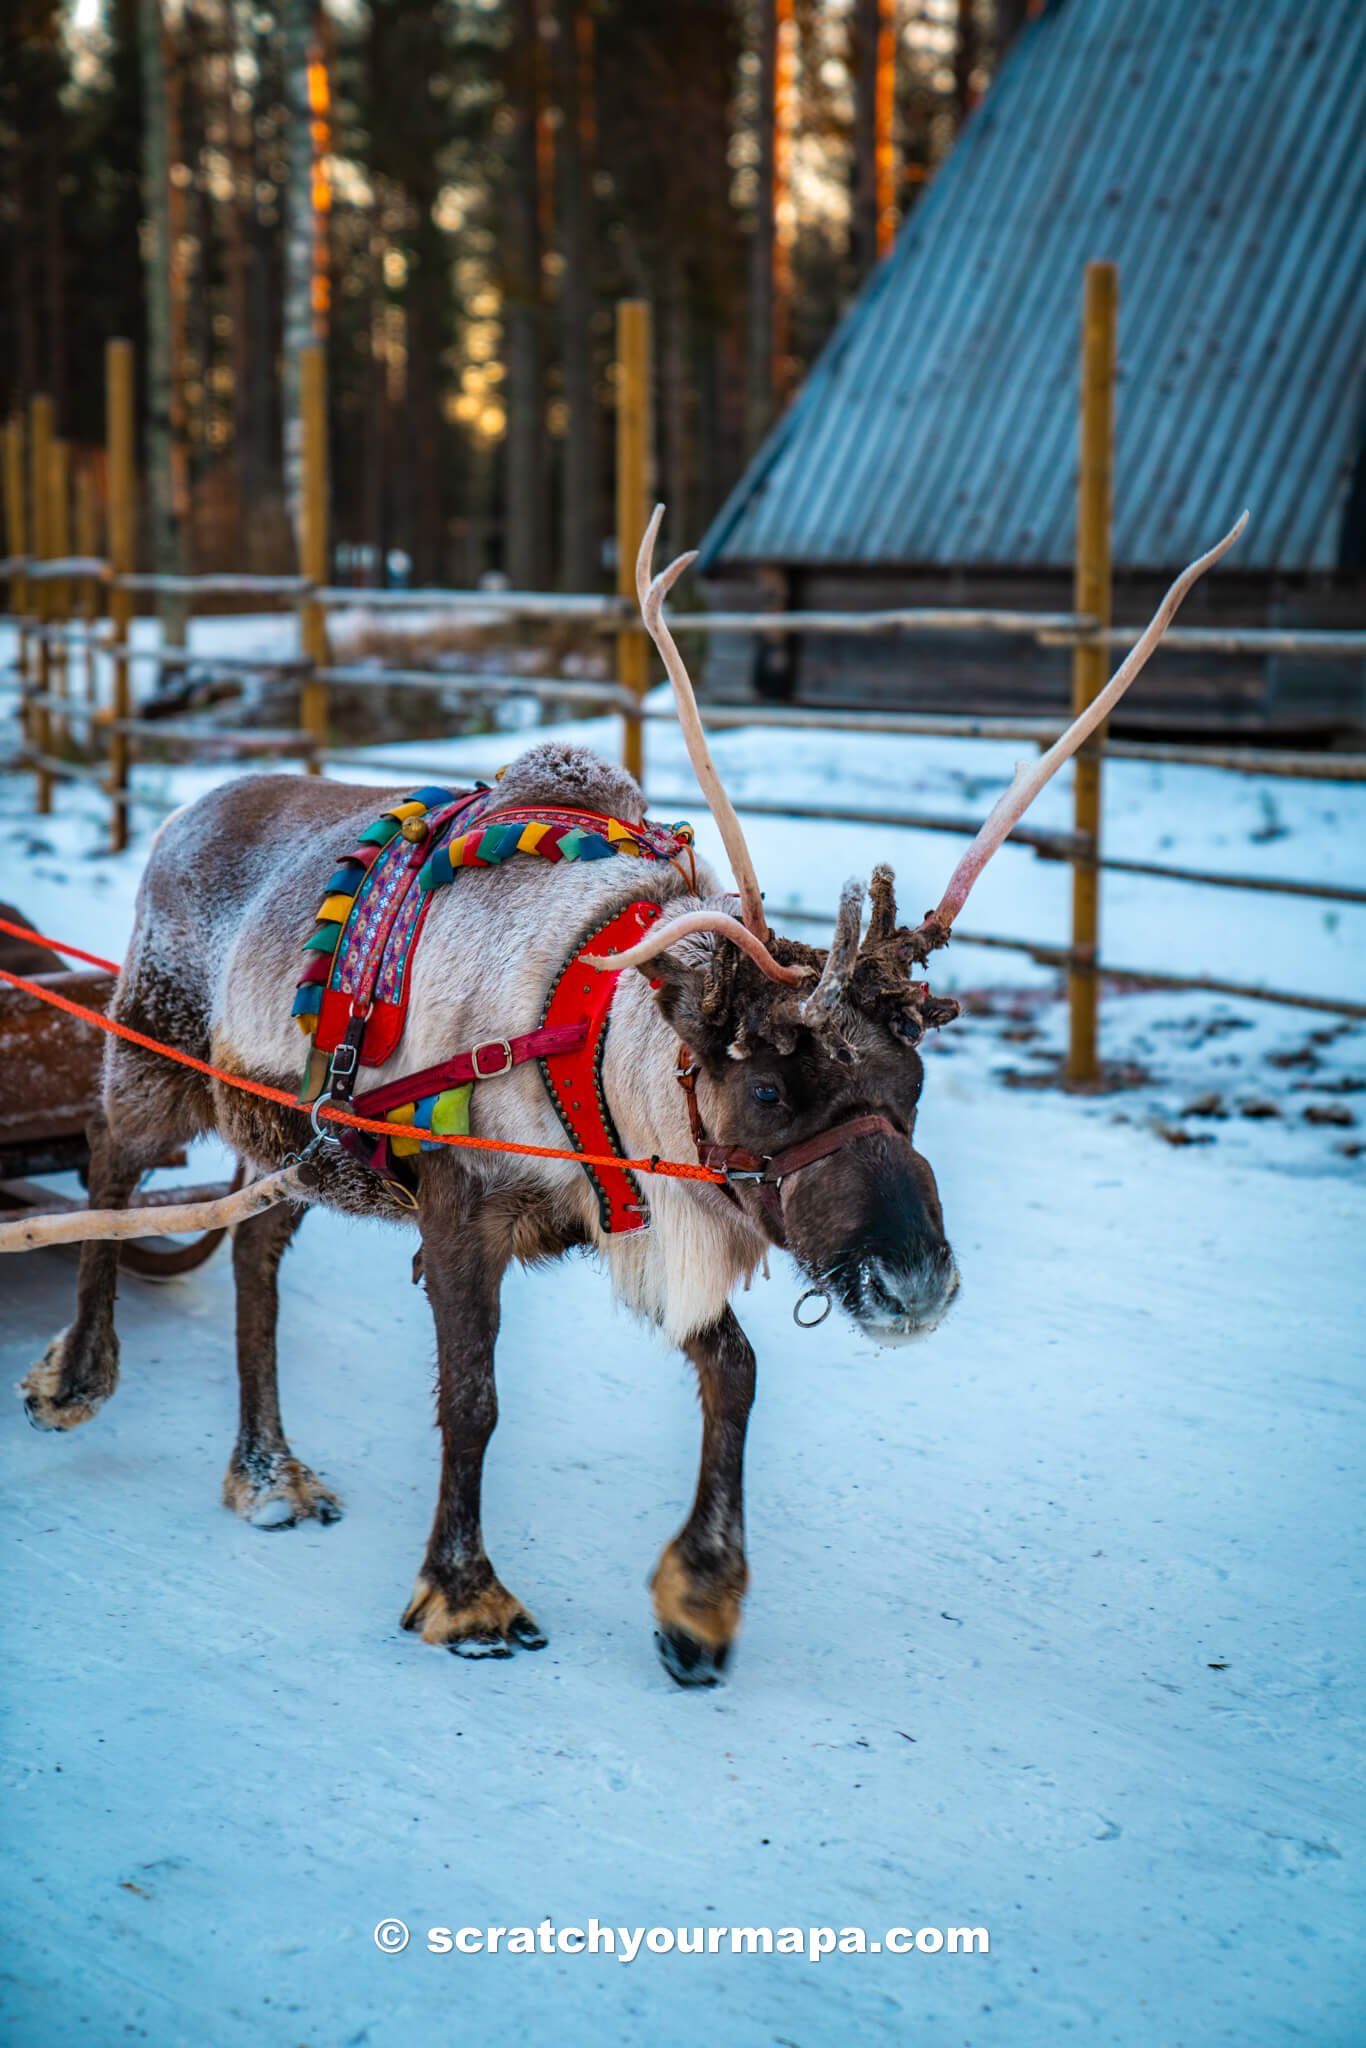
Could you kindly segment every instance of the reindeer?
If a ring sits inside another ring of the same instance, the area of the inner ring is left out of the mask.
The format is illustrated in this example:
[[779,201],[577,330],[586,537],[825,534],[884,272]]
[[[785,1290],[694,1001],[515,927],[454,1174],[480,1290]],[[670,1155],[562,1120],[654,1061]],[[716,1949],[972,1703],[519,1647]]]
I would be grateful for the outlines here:
[[[585,1175],[573,1162],[447,1147],[420,1155],[415,1211],[399,1207],[387,1183],[333,1146],[313,1168],[313,1197],[342,1212],[415,1223],[436,1330],[441,1472],[435,1522],[402,1626],[459,1655],[504,1657],[547,1640],[528,1609],[496,1576],[480,1531],[481,1468],[498,1412],[493,1365],[506,1268],[590,1245],[604,1257],[617,1295],[683,1349],[697,1372],[703,1418],[700,1474],[691,1513],[660,1556],[651,1584],[660,1658],[680,1685],[713,1685],[725,1670],[747,1591],[742,1470],[756,1359],[729,1301],[776,1245],[880,1343],[900,1343],[934,1329],[960,1288],[931,1166],[914,1144],[923,1035],[958,1011],[912,975],[945,942],[976,875],[1050,775],[1098,727],[1149,657],[1190,585],[1230,547],[1244,522],[1178,579],[1139,642],[1093,705],[998,802],[934,910],[914,928],[898,924],[891,869],[874,870],[866,933],[861,884],[846,886],[828,952],[774,935],[743,834],[708,751],[687,671],[663,617],[663,600],[694,556],[685,555],[651,580],[658,507],[636,566],[643,617],[671,678],[690,755],[732,865],[739,902],[709,872],[610,857],[582,867],[523,860],[463,875],[433,903],[415,963],[404,1053],[416,1066],[529,1027],[575,933],[594,930],[628,898],[660,906],[646,940],[593,964],[619,972],[601,1076],[628,1157],[698,1158],[728,1175],[724,1185],[659,1177],[650,1186],[651,1229],[607,1236]],[[151,846],[112,1014],[136,1029],[236,1075],[292,1089],[299,1045],[289,1006],[320,880],[374,814],[375,790],[272,775],[230,782],[169,818]],[[144,1171],[171,1147],[213,1131],[257,1170],[276,1171],[308,1136],[304,1114],[244,1094],[116,1037],[108,1040],[101,1112],[90,1132],[92,1206],[123,1207]],[[342,1502],[291,1450],[280,1418],[276,1348],[279,1264],[305,1210],[288,1200],[240,1225],[233,1236],[241,1422],[223,1486],[226,1506],[263,1529],[337,1520]],[[75,1315],[22,1383],[29,1418],[41,1429],[67,1430],[90,1419],[117,1387],[116,1246],[88,1241],[82,1248]],[[583,749],[549,741],[524,752],[500,782],[494,811],[523,804],[578,805],[638,825],[645,801],[630,775]],[[474,1089],[471,1132],[488,1139],[553,1148],[563,1139],[538,1073],[526,1064]]]

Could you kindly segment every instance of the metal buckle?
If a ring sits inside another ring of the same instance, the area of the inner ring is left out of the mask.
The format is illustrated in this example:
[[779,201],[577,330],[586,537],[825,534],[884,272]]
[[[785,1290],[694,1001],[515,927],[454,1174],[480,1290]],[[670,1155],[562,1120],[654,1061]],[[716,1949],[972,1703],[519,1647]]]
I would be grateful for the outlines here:
[[344,1040],[338,1043],[331,1056],[329,1068],[329,1076],[332,1081],[350,1079],[356,1072],[359,1061],[359,1048],[349,1041]]
[[766,1159],[764,1165],[757,1169],[745,1170],[727,1167],[723,1171],[728,1182],[765,1183],[768,1179],[768,1167],[772,1161]]
[[[481,1081],[500,1077],[511,1071],[515,1063],[510,1040],[505,1039],[482,1041],[472,1049],[470,1056],[475,1079]],[[504,1063],[497,1069],[485,1069],[480,1066],[480,1055],[490,1049],[502,1051]]]

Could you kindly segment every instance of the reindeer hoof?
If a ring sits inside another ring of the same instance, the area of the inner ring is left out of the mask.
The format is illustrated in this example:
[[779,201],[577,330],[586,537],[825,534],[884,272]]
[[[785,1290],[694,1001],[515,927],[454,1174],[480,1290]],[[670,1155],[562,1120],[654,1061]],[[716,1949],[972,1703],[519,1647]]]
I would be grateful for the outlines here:
[[656,1629],[654,1641],[663,1667],[677,1685],[687,1688],[709,1688],[724,1683],[724,1671],[729,1659],[731,1644],[709,1645],[682,1628]]
[[306,1465],[287,1453],[276,1453],[258,1463],[232,1463],[224,1479],[223,1503],[255,1527],[273,1532],[296,1526],[300,1521],[312,1519],[329,1526],[342,1518],[343,1504]]
[[666,1672],[682,1687],[710,1687],[722,1683],[732,1646],[740,1627],[747,1572],[742,1558],[735,1560],[727,1570],[702,1579],[687,1563],[677,1538],[665,1548],[650,1582],[656,1623],[655,1643]]
[[444,1647],[456,1655],[472,1660],[510,1658],[516,1649],[538,1650],[545,1647],[548,1639],[521,1605],[496,1579],[475,1596],[464,1601],[455,1600],[421,1576],[400,1622],[404,1629],[420,1633],[424,1641]]
[[50,1341],[43,1355],[18,1386],[30,1424],[41,1431],[68,1431],[92,1419],[117,1386],[118,1354],[116,1341],[111,1338],[109,1352],[95,1361],[97,1381],[63,1393],[63,1384],[71,1379],[65,1354],[71,1331],[62,1330]]

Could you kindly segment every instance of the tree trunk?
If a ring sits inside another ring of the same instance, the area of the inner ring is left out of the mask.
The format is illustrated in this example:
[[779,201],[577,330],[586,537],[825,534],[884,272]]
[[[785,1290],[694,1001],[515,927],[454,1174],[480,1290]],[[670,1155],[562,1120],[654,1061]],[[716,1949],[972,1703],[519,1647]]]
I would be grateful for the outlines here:
[[389,434],[387,367],[384,350],[385,289],[383,273],[384,213],[378,190],[372,197],[369,225],[369,347],[367,357],[367,390],[364,533],[374,559],[365,580],[378,588],[385,584],[388,535],[386,482]]
[[[61,195],[64,124],[60,98],[55,90],[41,127],[41,154],[44,207],[44,242],[48,344],[47,388],[53,398],[56,429],[59,434],[69,433],[66,351],[65,279],[66,257]],[[45,31],[55,40],[56,24],[53,13],[49,9]]]
[[693,545],[694,527],[691,450],[690,363],[691,359],[689,309],[686,268],[680,252],[674,248],[665,259],[661,379],[664,455],[665,498],[668,506],[668,530],[672,543],[679,549]]
[[976,104],[977,95],[973,80],[978,55],[977,32],[973,0],[958,0],[957,41],[954,66],[956,126],[961,127]]
[[598,427],[595,398],[593,317],[596,305],[594,264],[593,189],[595,128],[592,74],[592,17],[582,0],[556,0],[556,85],[561,115],[558,156],[561,254],[565,265],[560,279],[561,359],[567,418],[561,481],[561,562],[564,585],[573,592],[596,589],[602,565],[598,476]]
[[[279,301],[282,276],[282,230],[264,217],[256,187],[266,179],[270,149],[257,144],[253,123],[249,130],[250,193],[246,218],[249,245],[248,280],[250,339],[245,429],[252,442],[251,465],[260,478],[261,499],[254,501],[247,534],[249,566],[267,573],[285,568],[289,534],[283,504],[281,415],[279,376],[281,322]],[[254,37],[257,70],[263,86],[274,85],[273,38],[257,16]],[[258,520],[255,506],[269,504],[269,516]]]
[[285,102],[287,110],[286,157],[283,365],[283,458],[286,501],[297,550],[302,486],[301,351],[314,340],[312,293],[314,255],[313,158],[307,74],[314,27],[312,0],[282,0],[280,15],[283,32]]
[[443,340],[443,312],[448,293],[445,242],[431,215],[436,196],[434,191],[417,193],[417,215],[407,287],[408,311],[408,353],[407,406],[411,429],[411,461],[413,485],[412,551],[415,583],[436,583],[445,579],[445,528],[441,468],[445,431],[441,410],[441,360]]
[[[146,456],[153,565],[158,574],[181,573],[183,537],[176,516],[173,470],[173,354],[167,105],[161,0],[140,0],[139,19],[143,109],[142,181],[145,240],[147,323],[147,427]],[[175,607],[162,606],[163,627],[169,634],[175,630]]]
[[38,325],[38,295],[35,284],[33,219],[39,152],[36,137],[21,127],[15,141],[16,162],[12,246],[12,301],[17,331],[15,364],[11,368],[10,403],[16,409],[24,408],[39,388],[38,371],[40,348]]
[[996,61],[1000,63],[1028,21],[1036,17],[1043,10],[1039,0],[997,0],[995,11],[996,43]]
[[771,425],[785,388],[789,339],[790,251],[779,221],[790,168],[787,138],[781,127],[789,112],[780,89],[789,54],[794,0],[761,0],[758,9],[758,67],[756,121],[757,159],[756,213],[751,244],[747,392],[747,439],[752,453]]
[[545,481],[545,412],[536,92],[537,14],[536,0],[514,0],[508,102],[511,115],[506,329],[509,397],[506,454],[506,508],[505,567],[515,588],[540,589],[547,581]]
[[[247,567],[246,530],[248,508],[257,503],[265,482],[254,461],[259,444],[250,423],[250,332],[248,250],[248,209],[254,209],[254,169],[246,123],[250,115],[236,108],[230,81],[224,111],[231,189],[225,212],[225,266],[232,403],[231,416],[233,495],[232,530],[237,563]],[[231,78],[238,41],[237,8],[230,2],[225,11],[225,50]]]
[[[190,511],[189,445],[186,397],[186,366],[188,354],[188,307],[186,274],[186,197],[181,175],[185,166],[182,113],[192,17],[187,13],[180,18],[180,39],[163,6],[162,53],[167,168],[167,279],[169,303],[169,411],[172,512],[177,530],[182,568],[189,567],[193,557]],[[162,617],[167,636],[183,643],[185,607],[177,614],[168,606]]]
[[893,231],[892,126],[895,78],[895,43],[891,0],[857,0],[855,19],[855,172],[851,232],[856,282],[862,280],[889,249]]

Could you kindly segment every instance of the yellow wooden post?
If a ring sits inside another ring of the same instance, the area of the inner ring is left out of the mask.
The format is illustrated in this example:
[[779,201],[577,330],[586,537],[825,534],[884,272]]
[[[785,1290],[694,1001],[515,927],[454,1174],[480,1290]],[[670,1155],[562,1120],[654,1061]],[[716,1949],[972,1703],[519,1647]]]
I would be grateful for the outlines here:
[[[647,301],[625,300],[618,303],[616,325],[617,382],[616,393],[616,525],[618,594],[628,600],[634,612],[636,604],[635,565],[641,539],[648,522],[652,439],[652,311]],[[620,628],[617,638],[617,677],[620,685],[642,700],[648,687],[648,643],[638,619]],[[623,729],[623,762],[629,773],[644,781],[643,722],[638,718],[626,718]]]
[[[302,467],[299,550],[301,574],[317,587],[326,584],[329,548],[326,356],[322,346],[312,345],[300,351],[301,381]],[[301,724],[319,750],[326,746],[328,734],[328,686],[318,675],[328,662],[327,620],[323,605],[308,597],[299,606],[301,655],[314,666],[302,683],[300,701]],[[308,760],[308,772],[318,774],[321,765],[317,752]]]
[[[4,476],[3,480],[7,553],[15,557],[24,557],[28,551],[28,525],[26,517],[24,469],[24,422],[21,414],[15,414],[4,429]],[[21,623],[17,628],[17,667],[21,696],[21,720],[26,739],[31,737],[31,717],[27,704],[28,678],[28,634]],[[29,586],[26,577],[17,575],[10,578],[9,591],[10,611],[21,621],[25,616],[29,601]]]
[[[53,402],[47,395],[37,395],[31,402],[30,459],[30,494],[33,528],[33,556],[40,559],[51,555],[48,525],[50,506],[51,451],[53,435]],[[44,629],[51,619],[51,585],[41,581],[34,581],[34,611],[37,624],[37,694],[45,700],[51,688],[51,646]],[[32,742],[39,755],[50,752],[50,716],[45,702],[35,708],[31,731]],[[52,777],[41,765],[37,770],[35,804],[38,814],[49,814],[52,807]]]
[[[133,592],[118,587],[117,578],[132,573],[135,565],[134,372],[132,342],[117,338],[106,343],[106,433],[108,508],[108,556],[111,573],[109,612],[111,636],[117,650],[125,650],[131,635],[135,601]],[[110,730],[108,785],[111,801],[110,850],[122,851],[128,842],[128,809],[125,801],[131,757],[131,736],[116,725]],[[112,713],[115,721],[127,721],[133,712],[127,652],[117,651],[113,657]]]
[[[1118,295],[1118,269],[1113,263],[1091,262],[1086,267],[1082,337],[1077,530],[1074,581],[1074,608],[1097,619],[1103,630],[1111,624],[1111,542]],[[1073,863],[1072,960],[1068,973],[1069,1035],[1066,1076],[1071,1083],[1090,1083],[1098,1078],[1098,1027],[1099,867],[1104,726],[1076,755],[1074,775],[1074,830],[1085,842],[1084,854]],[[1088,705],[1105,685],[1108,659],[1103,643],[1078,643],[1073,653],[1072,706],[1074,715]]]
[[[75,506],[75,550],[78,555],[91,560],[98,555],[100,547],[98,510],[92,461],[86,454],[77,466]],[[96,674],[94,636],[99,607],[99,580],[92,576],[81,580],[80,615],[85,627],[85,701],[88,707],[96,702]]]
[[[69,557],[71,550],[70,497],[70,443],[58,438],[51,445],[49,469],[49,546],[54,558]],[[63,635],[70,632],[72,587],[70,579],[62,578],[51,587],[50,621]],[[69,640],[54,639],[50,686],[55,696],[66,697],[69,684]],[[63,713],[54,713],[49,728],[50,744],[64,750],[69,734],[68,721]]]

